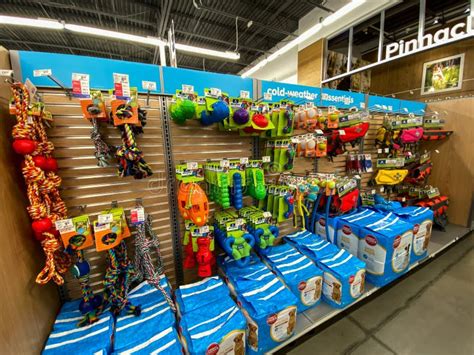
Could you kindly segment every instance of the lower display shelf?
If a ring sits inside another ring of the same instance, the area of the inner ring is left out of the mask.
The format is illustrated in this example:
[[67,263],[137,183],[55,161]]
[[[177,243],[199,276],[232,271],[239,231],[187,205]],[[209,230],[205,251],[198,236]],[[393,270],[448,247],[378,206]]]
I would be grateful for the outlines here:
[[[341,309],[336,309],[323,302],[315,308],[308,310],[297,316],[297,322],[295,332],[293,336],[270,351],[266,354],[272,354],[282,349],[289,344],[333,318],[345,310],[349,309],[355,305],[383,288],[390,286],[390,284],[383,287],[378,287],[366,282],[366,291],[358,300],[345,308]],[[434,229],[433,231],[428,249],[428,257],[412,265],[410,271],[425,263],[429,260],[436,257],[444,250],[469,233],[470,229],[456,225],[447,225],[445,233]]]

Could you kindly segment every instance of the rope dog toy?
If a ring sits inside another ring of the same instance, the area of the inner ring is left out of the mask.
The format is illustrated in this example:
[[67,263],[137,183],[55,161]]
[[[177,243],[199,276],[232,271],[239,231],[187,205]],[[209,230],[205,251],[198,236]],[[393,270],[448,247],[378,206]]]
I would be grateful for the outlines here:
[[44,110],[40,110],[40,115],[29,116],[30,100],[27,88],[21,83],[14,83],[11,88],[15,107],[15,112],[17,123],[13,128],[12,135],[14,139],[13,146],[15,152],[24,156],[22,171],[27,188],[27,195],[29,202],[27,210],[32,220],[32,227],[35,233],[35,238],[40,241],[46,256],[45,265],[36,278],[37,284],[45,284],[51,280],[60,286],[65,282],[61,274],[65,273],[70,265],[70,256],[65,253],[56,231],[53,227],[53,222],[67,217],[67,208],[59,194],[59,187],[62,179],[56,174],[58,168],[56,160],[51,156],[55,146],[49,141],[45,131]]
[[[152,228],[152,217],[148,215],[145,222],[137,225],[137,233],[135,237],[135,266],[138,275],[160,291],[174,313],[176,308],[171,298],[166,291],[160,284],[160,277],[164,272],[160,248],[159,240]],[[157,264],[156,268],[154,267],[151,255],[150,248],[154,248],[157,253]],[[146,237],[148,233],[149,238]]]

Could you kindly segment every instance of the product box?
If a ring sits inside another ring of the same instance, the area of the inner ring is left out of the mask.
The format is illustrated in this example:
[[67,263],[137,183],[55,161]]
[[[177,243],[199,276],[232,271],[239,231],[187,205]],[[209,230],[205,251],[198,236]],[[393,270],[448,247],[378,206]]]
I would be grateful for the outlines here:
[[337,254],[318,260],[317,265],[323,270],[323,300],[333,307],[338,308],[344,308],[356,300],[363,294],[365,287],[366,266],[364,262],[344,250],[340,250]]
[[405,273],[408,269],[413,238],[413,224],[405,222],[402,219],[391,212],[380,220],[362,228],[358,256],[363,261],[367,264],[367,280],[377,286],[383,286]]
[[78,323],[81,319],[82,315],[79,309],[80,300],[75,300],[64,304],[59,314],[44,348],[42,354],[85,354],[101,353],[106,354],[110,352],[112,345],[111,341],[112,337],[114,320],[112,314],[108,311],[103,312],[98,321],[90,325],[78,327]]
[[181,286],[175,294],[179,312],[179,331],[182,343],[186,354],[230,354],[241,355],[245,354],[245,348],[246,320],[242,313],[230,296],[227,288],[219,277],[211,277],[193,284]]
[[[129,292],[128,296],[128,300],[135,305],[140,305],[142,309],[149,307],[150,305],[154,305],[165,300],[165,299],[161,291],[146,281],[145,280]],[[171,288],[167,279],[166,276],[162,275],[160,277],[160,284],[170,296],[171,293]]]
[[293,294],[268,268],[263,262],[253,255],[252,259],[246,269],[239,268],[234,261],[229,258],[218,258],[219,269],[224,275],[231,291],[247,320],[247,353],[254,354],[260,354],[265,353],[290,337],[294,332],[296,324],[297,308],[297,299]]
[[294,294],[298,300],[297,309],[299,314],[300,313],[319,304],[321,299],[323,277],[322,276],[322,271],[313,263],[311,259],[301,253],[289,244],[281,244],[272,248],[271,252],[264,256],[264,260],[276,274]]
[[[317,213],[316,216],[315,228],[315,232],[317,235],[331,243],[336,244],[337,227],[340,216],[335,216],[326,218],[325,214],[321,213]],[[329,236],[326,235],[326,222],[328,225],[328,230]]]
[[411,250],[410,264],[413,264],[425,258],[428,252],[428,246],[430,241],[432,230],[434,214],[430,208],[424,207],[407,206],[395,211],[396,214],[405,221],[414,225],[413,230],[413,244]]
[[347,250],[348,252],[357,257],[358,253],[360,233],[361,228],[364,226],[372,223],[383,218],[384,216],[372,210],[364,209],[361,211],[342,216],[338,221],[336,244],[339,248]]
[[307,231],[301,231],[296,233],[285,236],[283,239],[292,245],[297,249],[303,254],[307,256],[315,262],[320,259],[333,255],[339,252],[339,248],[335,245],[329,242],[317,235]]

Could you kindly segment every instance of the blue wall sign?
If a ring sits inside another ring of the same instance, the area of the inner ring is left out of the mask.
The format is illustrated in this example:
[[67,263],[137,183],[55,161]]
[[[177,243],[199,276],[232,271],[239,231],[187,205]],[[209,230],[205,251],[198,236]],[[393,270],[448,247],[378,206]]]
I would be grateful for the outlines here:
[[400,100],[392,98],[377,96],[371,95],[369,96],[368,107],[369,111],[375,112],[392,113],[399,113],[400,104]]
[[162,67],[163,73],[164,89],[164,93],[169,94],[175,94],[177,90],[181,90],[183,85],[194,85],[194,91],[198,93],[198,95],[204,95],[204,88],[217,88],[232,97],[239,97],[241,90],[249,92],[251,99],[253,96],[253,80],[249,78],[241,78],[240,76],[216,73],[194,70],[169,67]]
[[416,115],[424,115],[425,113],[427,104],[422,102],[411,101],[405,100],[399,100],[400,102],[400,106],[399,110],[400,114],[403,114],[412,113]]
[[40,52],[18,51],[21,70],[22,82],[28,78],[38,87],[58,87],[55,83],[47,77],[34,77],[33,71],[40,69],[52,69],[52,75],[68,88],[72,87],[72,73],[90,74],[90,89],[111,90],[114,86],[113,79],[113,73],[129,74],[130,87],[137,87],[139,92],[147,92],[142,87],[142,81],[155,81],[157,84],[157,91],[152,91],[157,94],[160,90],[160,84],[159,67],[155,65],[140,63],[85,56]]
[[290,100],[297,104],[303,104],[307,102],[313,102],[316,106],[320,106],[320,97],[321,89],[315,87],[300,85],[283,83],[270,81],[262,81],[262,91],[263,97],[259,99],[263,99],[266,101],[271,101],[276,102],[282,100]]

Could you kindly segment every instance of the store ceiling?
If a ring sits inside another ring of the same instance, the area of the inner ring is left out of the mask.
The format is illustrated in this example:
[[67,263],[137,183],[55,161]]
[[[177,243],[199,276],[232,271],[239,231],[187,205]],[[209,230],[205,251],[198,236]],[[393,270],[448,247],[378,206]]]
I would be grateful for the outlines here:
[[[168,29],[173,19],[176,33],[176,42],[218,50],[234,50],[236,46],[236,16],[239,34],[238,47],[241,57],[237,62],[217,60],[190,55],[178,52],[177,57],[179,67],[208,70],[217,72],[236,73],[298,29],[298,20],[320,4],[330,6],[331,1],[317,0],[294,1],[290,0],[234,0],[230,1],[218,0],[114,0],[2,0],[1,14],[6,15],[36,18],[40,17],[61,20],[66,22],[139,35],[166,38]],[[158,63],[158,57],[155,49],[147,46],[60,31],[45,30],[0,25],[0,44],[9,49],[44,51],[107,57],[117,59],[150,63]]]

